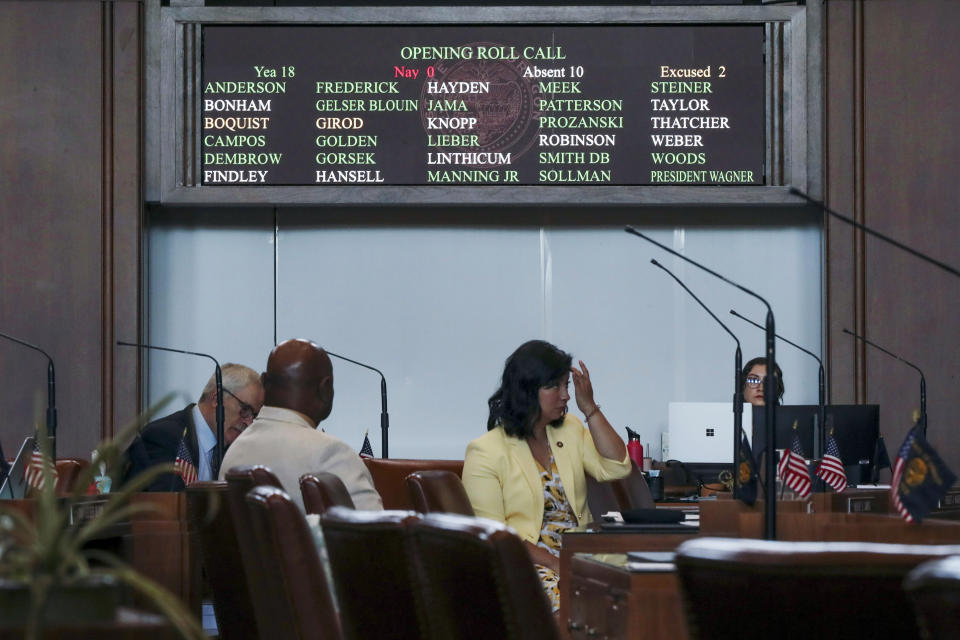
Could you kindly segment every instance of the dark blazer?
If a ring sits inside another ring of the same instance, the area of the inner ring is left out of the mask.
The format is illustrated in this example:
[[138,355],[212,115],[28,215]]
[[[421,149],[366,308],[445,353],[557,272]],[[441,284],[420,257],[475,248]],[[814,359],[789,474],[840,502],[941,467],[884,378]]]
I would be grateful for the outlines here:
[[[161,463],[171,463],[175,461],[180,441],[185,429],[187,434],[186,442],[194,465],[199,468],[198,445],[196,430],[192,418],[193,403],[182,410],[156,420],[146,425],[127,449],[128,467],[124,475],[124,483],[149,467]],[[180,492],[186,488],[180,475],[169,473],[157,477],[144,491]]]

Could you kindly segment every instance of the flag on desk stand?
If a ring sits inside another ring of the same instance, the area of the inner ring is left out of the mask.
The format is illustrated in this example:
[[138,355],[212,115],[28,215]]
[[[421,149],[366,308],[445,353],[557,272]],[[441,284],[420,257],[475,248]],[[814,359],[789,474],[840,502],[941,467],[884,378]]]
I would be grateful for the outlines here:
[[365,458],[371,458],[375,457],[369,440],[368,431],[366,431],[363,443],[359,453],[360,457]]
[[[28,485],[38,490],[42,489],[45,485],[44,462],[45,458],[40,448],[39,437],[35,437],[31,457],[24,474],[24,478]],[[58,476],[55,464],[47,458],[46,461],[47,470],[52,480],[56,483]]]
[[809,498],[812,483],[804,456],[802,452],[799,437],[796,431],[797,424],[795,421],[791,447],[785,451],[778,465],[778,473],[782,481],[804,499]]
[[832,430],[831,430],[827,438],[827,446],[823,457],[814,474],[824,480],[826,484],[832,487],[836,492],[841,493],[847,488],[847,479],[841,458],[841,454]]
[[192,457],[186,443],[187,431],[186,428],[183,433],[179,444],[175,461],[175,472],[182,478],[185,485],[191,484],[197,481],[198,474],[197,469],[192,460]]
[[946,466],[933,448],[922,436],[919,424],[915,424],[906,437],[898,452],[894,465],[891,486],[892,501],[898,513],[908,522],[919,521],[936,506],[957,478]]
[[758,478],[756,462],[751,449],[750,444],[745,435],[742,435],[741,443],[738,450],[737,483],[739,492],[737,496],[740,500],[749,505],[753,505],[757,497],[757,490]]

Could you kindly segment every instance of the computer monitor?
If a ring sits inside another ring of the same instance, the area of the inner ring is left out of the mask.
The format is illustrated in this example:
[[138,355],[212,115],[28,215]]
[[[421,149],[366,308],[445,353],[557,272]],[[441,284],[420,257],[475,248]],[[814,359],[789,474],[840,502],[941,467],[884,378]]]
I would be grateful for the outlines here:
[[[793,427],[796,422],[802,454],[807,458],[813,457],[814,429],[814,424],[818,414],[818,405],[784,405],[776,407],[775,449],[785,449],[791,446],[793,435]],[[751,447],[755,457],[759,460],[765,448],[766,438],[766,408],[761,406],[753,406],[752,417],[752,430]]]
[[872,468],[875,463],[876,442],[879,436],[879,405],[832,405],[827,407],[826,416],[827,430],[832,426],[849,484],[856,485],[870,482]]
[[[872,464],[879,432],[879,405],[825,405],[825,420],[828,427],[832,425],[844,466]],[[814,454],[814,438],[813,427],[819,411],[818,405],[786,405],[777,407],[776,449],[784,449],[790,446],[794,422],[797,422],[803,454],[810,459]],[[765,407],[753,407],[753,433],[752,448],[758,458],[765,442]],[[825,434],[819,428],[815,438],[824,450],[826,445]]]
[[869,465],[873,463],[879,431],[879,405],[827,405],[826,410],[826,424],[829,429],[832,423],[834,435],[841,453],[841,459],[844,465],[854,465],[858,464]]
[[11,466],[7,477],[0,486],[0,500],[5,499],[19,499],[25,497],[27,485],[25,475],[26,469],[33,454],[34,437],[28,437],[24,441],[14,462]]

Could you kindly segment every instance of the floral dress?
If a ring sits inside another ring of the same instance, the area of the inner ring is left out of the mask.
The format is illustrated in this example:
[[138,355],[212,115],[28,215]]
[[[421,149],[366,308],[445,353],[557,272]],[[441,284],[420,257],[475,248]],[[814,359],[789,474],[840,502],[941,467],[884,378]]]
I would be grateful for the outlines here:
[[[562,532],[577,527],[577,521],[566,496],[556,464],[551,453],[549,472],[537,461],[544,493],[544,511],[540,537],[536,545],[559,557]],[[551,604],[554,614],[559,610],[559,602],[558,575],[556,571],[539,564],[535,564],[538,575]]]

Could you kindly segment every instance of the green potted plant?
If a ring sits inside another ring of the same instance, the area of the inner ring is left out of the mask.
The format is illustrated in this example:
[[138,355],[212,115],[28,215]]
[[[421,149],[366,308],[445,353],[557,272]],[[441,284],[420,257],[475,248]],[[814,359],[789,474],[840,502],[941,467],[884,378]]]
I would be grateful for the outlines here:
[[116,438],[102,441],[94,451],[92,463],[82,471],[70,493],[65,496],[57,496],[54,468],[49,459],[49,441],[42,428],[36,431],[43,462],[42,471],[44,481],[42,487],[34,490],[31,515],[0,501],[0,627],[23,627],[28,640],[40,637],[44,625],[59,622],[74,623],[114,619],[121,583],[136,590],[155,606],[185,638],[205,639],[200,623],[178,598],[153,581],[137,572],[114,554],[90,547],[89,543],[150,506],[130,502],[130,496],[146,487],[160,474],[175,471],[172,464],[159,465],[144,472],[117,490],[99,497],[94,514],[74,523],[75,507],[91,500],[88,490],[99,476],[116,474],[124,459],[124,449],[139,429],[166,402],[168,397],[122,429]]

